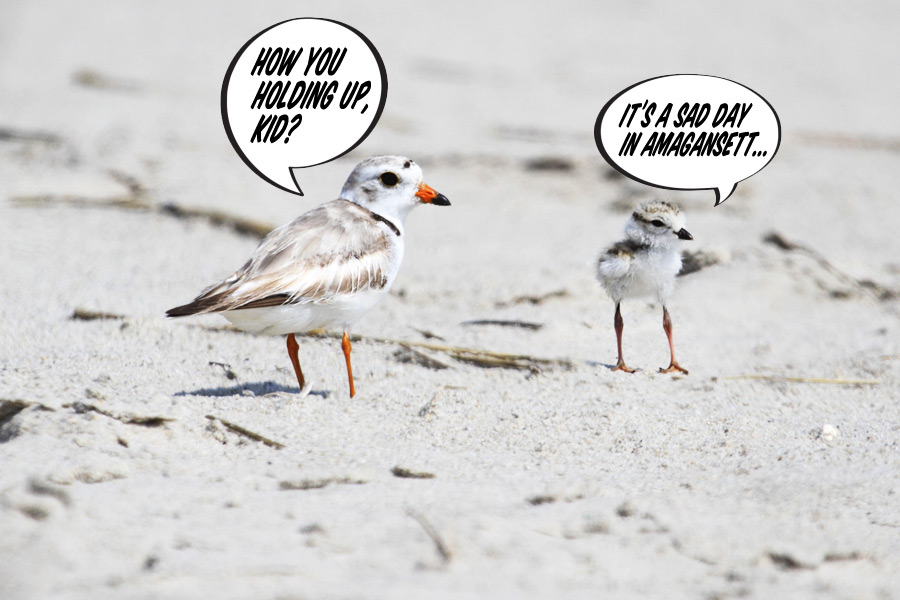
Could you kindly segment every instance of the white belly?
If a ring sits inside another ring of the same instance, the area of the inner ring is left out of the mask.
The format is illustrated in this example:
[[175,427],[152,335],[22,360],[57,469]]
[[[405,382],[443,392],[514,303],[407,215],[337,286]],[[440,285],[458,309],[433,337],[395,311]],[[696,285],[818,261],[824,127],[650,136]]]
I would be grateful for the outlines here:
[[244,331],[267,335],[279,335],[291,333],[301,333],[317,329],[348,329],[379,302],[387,292],[390,286],[386,286],[380,290],[363,292],[347,296],[339,297],[329,302],[293,304],[269,307],[229,311],[221,313],[236,327]]
[[665,304],[672,292],[676,275],[680,271],[682,263],[681,255],[678,249],[637,252],[633,257],[611,257],[604,260],[598,265],[598,273],[603,286],[615,302],[628,298],[655,295],[661,303]]

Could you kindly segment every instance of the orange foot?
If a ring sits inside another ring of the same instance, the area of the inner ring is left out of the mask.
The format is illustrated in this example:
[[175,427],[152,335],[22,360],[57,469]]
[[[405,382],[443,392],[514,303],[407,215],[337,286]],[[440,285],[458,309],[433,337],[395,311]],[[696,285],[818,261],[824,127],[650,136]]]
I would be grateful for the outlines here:
[[668,373],[677,371],[687,375],[688,371],[682,367],[675,361],[673,360],[668,367],[664,369],[660,368],[658,373]]
[[617,363],[612,369],[612,371],[623,371],[627,373],[633,373],[636,371],[630,368],[625,364],[623,360],[620,359]]

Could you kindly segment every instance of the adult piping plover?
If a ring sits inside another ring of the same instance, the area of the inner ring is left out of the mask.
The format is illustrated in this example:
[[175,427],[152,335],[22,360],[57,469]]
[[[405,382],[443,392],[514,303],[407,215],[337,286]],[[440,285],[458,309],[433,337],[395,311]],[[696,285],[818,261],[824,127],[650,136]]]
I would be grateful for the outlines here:
[[630,217],[625,228],[626,239],[616,243],[602,254],[597,265],[597,276],[602,286],[616,304],[614,323],[617,338],[618,360],[613,370],[633,372],[624,362],[622,351],[622,339],[623,323],[620,307],[622,299],[655,294],[663,307],[663,327],[668,339],[670,351],[670,365],[665,369],[660,369],[661,374],[676,371],[688,373],[675,359],[672,337],[672,325],[666,305],[674,286],[675,279],[683,264],[679,240],[693,240],[692,236],[684,227],[686,219],[678,207],[667,202],[653,201],[641,204]]
[[397,274],[404,252],[404,222],[411,208],[421,203],[447,206],[450,201],[422,181],[422,170],[414,161],[398,156],[380,156],[367,159],[356,166],[345,183],[338,199],[318,206],[268,233],[245,264],[226,279],[206,289],[190,303],[168,310],[167,316],[174,317],[219,312],[239,329],[260,334],[287,335],[287,348],[302,394],[308,393],[309,387],[301,370],[295,334],[323,328],[343,330],[342,347],[346,362],[351,398],[356,394],[351,365],[349,328],[387,294]]

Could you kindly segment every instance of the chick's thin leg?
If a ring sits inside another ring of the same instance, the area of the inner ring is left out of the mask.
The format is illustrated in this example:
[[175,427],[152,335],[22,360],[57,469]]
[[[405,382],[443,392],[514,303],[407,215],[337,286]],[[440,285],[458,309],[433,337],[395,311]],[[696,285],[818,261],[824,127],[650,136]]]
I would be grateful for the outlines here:
[[663,327],[667,337],[670,350],[670,364],[667,368],[658,370],[661,373],[667,373],[677,371],[688,375],[688,371],[679,365],[675,358],[672,334],[672,323],[666,307],[664,305],[663,310]]
[[614,325],[616,333],[617,341],[618,359],[616,364],[612,370],[617,371],[621,370],[628,373],[633,373],[634,369],[629,368],[624,362],[622,348],[622,336],[624,325],[620,309],[620,303],[617,303],[614,319]]

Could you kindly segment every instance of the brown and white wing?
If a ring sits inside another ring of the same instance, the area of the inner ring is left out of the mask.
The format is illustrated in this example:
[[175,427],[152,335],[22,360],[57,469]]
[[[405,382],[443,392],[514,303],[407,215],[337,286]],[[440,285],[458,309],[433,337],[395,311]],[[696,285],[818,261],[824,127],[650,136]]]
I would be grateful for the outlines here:
[[624,240],[616,243],[607,249],[599,258],[597,268],[601,277],[622,277],[626,275],[630,269],[634,259],[635,252],[643,246],[630,240]]
[[393,233],[368,210],[346,200],[335,200],[315,208],[289,223],[274,230],[262,241],[246,264],[225,280],[205,290],[192,303],[168,310],[167,315],[173,316],[280,305],[292,303],[328,302],[337,296],[384,288],[388,284],[397,260],[397,247]]

